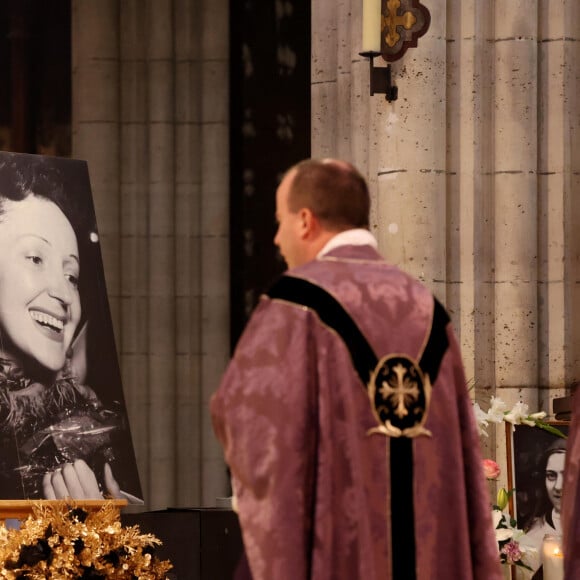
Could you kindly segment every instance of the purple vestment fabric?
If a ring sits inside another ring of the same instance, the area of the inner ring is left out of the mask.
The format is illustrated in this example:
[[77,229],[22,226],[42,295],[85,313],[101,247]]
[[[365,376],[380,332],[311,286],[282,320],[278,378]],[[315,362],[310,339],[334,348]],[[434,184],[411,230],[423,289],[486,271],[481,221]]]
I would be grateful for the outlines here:
[[567,445],[565,479],[562,500],[562,529],[564,538],[565,580],[580,580],[580,389],[577,389],[572,400],[572,418]]
[[[314,311],[297,305],[263,297],[250,320],[210,407],[216,433],[223,445],[232,476],[245,547],[254,580],[394,580],[391,571],[391,549],[389,440],[384,434],[366,434],[377,425],[366,390],[353,367],[347,347],[335,331],[322,324]],[[442,360],[425,426],[433,436],[413,438],[415,531],[417,580],[498,580],[502,577],[491,520],[489,491],[482,470],[478,436],[457,342],[448,324],[449,347]],[[321,286],[337,299],[355,321],[379,358],[387,354],[401,353],[419,361],[430,332],[433,312],[433,296],[418,282],[387,263],[370,246],[343,246],[312,262],[287,272]]]

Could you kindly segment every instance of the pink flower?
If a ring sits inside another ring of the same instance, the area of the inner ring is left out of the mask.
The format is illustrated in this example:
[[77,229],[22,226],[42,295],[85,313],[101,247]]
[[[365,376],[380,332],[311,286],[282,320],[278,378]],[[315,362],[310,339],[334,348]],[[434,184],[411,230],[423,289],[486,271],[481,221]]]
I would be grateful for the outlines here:
[[483,468],[485,477],[489,480],[493,480],[497,479],[500,474],[500,468],[498,464],[494,461],[490,459],[484,459],[482,463],[483,463]]
[[522,551],[520,550],[519,543],[513,540],[511,540],[501,548],[501,553],[505,555],[507,564],[514,564],[522,559]]

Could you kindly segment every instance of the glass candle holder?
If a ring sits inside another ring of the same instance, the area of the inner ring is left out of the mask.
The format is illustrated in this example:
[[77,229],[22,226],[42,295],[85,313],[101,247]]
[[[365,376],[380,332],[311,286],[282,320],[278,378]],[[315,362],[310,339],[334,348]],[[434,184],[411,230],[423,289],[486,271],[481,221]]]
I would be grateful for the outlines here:
[[543,576],[544,580],[564,580],[564,560],[562,546],[562,537],[558,535],[545,535],[543,540],[542,549],[542,554]]

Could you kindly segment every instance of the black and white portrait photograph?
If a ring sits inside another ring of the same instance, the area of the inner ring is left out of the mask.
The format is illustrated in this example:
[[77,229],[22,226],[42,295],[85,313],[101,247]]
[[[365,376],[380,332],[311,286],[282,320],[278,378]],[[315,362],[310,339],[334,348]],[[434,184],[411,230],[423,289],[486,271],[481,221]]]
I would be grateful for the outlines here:
[[[525,532],[524,542],[540,552],[545,535],[562,535],[561,511],[567,439],[538,427],[530,427],[526,425],[515,425],[513,433],[513,456],[512,461],[513,489],[515,489],[514,514],[519,528]],[[548,424],[567,436],[569,423],[561,421]]]
[[125,405],[104,276],[101,253],[87,166],[85,162],[62,158],[2,152],[0,156],[0,446],[0,499],[97,499],[111,497],[139,503],[142,496]]

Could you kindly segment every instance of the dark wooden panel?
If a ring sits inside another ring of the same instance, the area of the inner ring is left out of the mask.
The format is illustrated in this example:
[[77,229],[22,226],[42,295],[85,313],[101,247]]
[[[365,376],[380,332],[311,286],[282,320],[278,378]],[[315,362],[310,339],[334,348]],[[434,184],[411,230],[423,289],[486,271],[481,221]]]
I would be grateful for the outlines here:
[[237,516],[233,511],[226,509],[200,509],[172,509],[131,514],[122,514],[121,518],[124,525],[138,525],[142,532],[155,534],[164,544],[155,553],[162,559],[169,559],[174,567],[170,575],[171,580],[230,580],[242,554],[242,541]]

